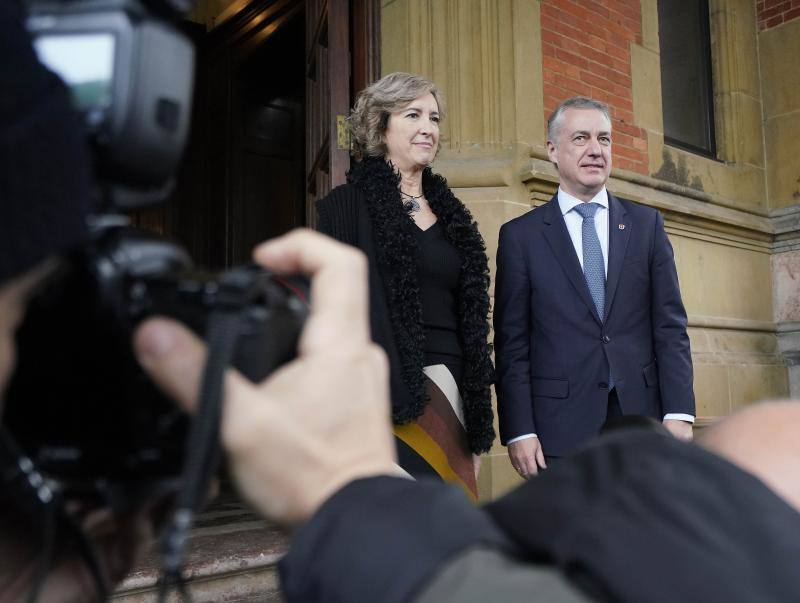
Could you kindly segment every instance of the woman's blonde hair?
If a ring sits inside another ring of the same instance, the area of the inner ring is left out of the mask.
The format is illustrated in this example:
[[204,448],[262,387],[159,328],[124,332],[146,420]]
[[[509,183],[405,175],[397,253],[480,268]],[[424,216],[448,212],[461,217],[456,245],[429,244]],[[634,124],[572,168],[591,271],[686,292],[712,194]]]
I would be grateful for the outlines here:
[[353,155],[359,161],[367,157],[384,157],[387,151],[384,137],[390,116],[393,112],[401,110],[419,97],[432,94],[437,102],[440,120],[444,120],[445,110],[442,95],[433,83],[423,77],[401,72],[395,72],[385,76],[372,84],[359,93],[354,107],[348,119],[348,124],[351,137]]

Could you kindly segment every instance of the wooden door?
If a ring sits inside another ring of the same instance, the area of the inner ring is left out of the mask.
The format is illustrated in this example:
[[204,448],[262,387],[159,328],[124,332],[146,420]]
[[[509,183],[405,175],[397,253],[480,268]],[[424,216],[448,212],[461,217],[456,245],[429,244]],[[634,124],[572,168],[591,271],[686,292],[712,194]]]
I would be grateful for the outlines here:
[[314,202],[333,188],[345,182],[345,174],[350,162],[349,147],[344,121],[349,111],[351,90],[350,79],[349,15],[350,0],[308,0],[306,7],[306,211],[308,225],[313,227],[315,223]]

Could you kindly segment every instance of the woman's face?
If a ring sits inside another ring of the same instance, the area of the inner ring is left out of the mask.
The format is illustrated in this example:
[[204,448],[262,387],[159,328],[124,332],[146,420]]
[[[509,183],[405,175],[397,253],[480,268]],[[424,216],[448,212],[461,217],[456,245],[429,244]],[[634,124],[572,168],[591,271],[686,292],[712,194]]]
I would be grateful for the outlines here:
[[388,123],[384,136],[387,149],[387,157],[400,171],[411,171],[421,169],[430,164],[435,157],[439,142],[439,108],[435,97],[430,93],[414,100],[404,108],[391,114]]

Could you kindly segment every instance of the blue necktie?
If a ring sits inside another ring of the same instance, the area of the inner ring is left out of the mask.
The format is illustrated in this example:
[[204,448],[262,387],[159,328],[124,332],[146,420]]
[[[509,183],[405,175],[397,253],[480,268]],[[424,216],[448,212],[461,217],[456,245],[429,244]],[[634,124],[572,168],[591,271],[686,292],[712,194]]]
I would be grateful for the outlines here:
[[582,230],[583,264],[584,276],[601,321],[604,319],[605,290],[605,269],[604,260],[600,243],[597,233],[594,219],[596,211],[601,207],[598,203],[580,203],[573,209],[583,217]]

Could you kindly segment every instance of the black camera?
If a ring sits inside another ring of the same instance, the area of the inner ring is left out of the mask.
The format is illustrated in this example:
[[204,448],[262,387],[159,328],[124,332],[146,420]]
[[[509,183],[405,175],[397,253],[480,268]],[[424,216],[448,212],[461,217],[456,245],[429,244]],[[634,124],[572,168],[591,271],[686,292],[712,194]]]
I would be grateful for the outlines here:
[[[76,107],[83,117],[97,177],[96,214],[90,217],[91,239],[64,260],[44,289],[32,301],[18,336],[18,365],[7,393],[3,423],[28,457],[70,497],[124,500],[125,494],[178,481],[185,467],[190,419],[154,387],[139,366],[131,351],[131,336],[137,324],[150,315],[167,315],[182,321],[204,337],[217,317],[231,318],[227,340],[233,365],[253,381],[260,380],[295,355],[297,340],[308,310],[303,279],[280,279],[255,266],[242,266],[217,275],[195,270],[187,253],[179,246],[160,237],[133,229],[121,212],[163,201],[169,192],[187,135],[193,84],[193,47],[174,23],[181,4],[132,0],[78,0],[29,3],[29,28],[40,60],[66,82]],[[207,341],[212,356],[219,341]]]
[[214,313],[237,315],[233,365],[251,380],[258,381],[294,356],[297,338],[306,314],[302,281],[280,280],[254,265],[242,266],[214,276],[193,269],[189,257],[177,246],[152,235],[124,227],[100,227],[93,240],[69,256],[29,305],[28,314],[18,333],[18,365],[8,389],[4,424],[41,471],[58,481],[69,497],[102,498],[115,504],[151,486],[161,490],[180,475],[184,459],[189,418],[154,386],[138,365],[130,346],[134,328],[145,318],[155,315],[173,316],[203,336]]

